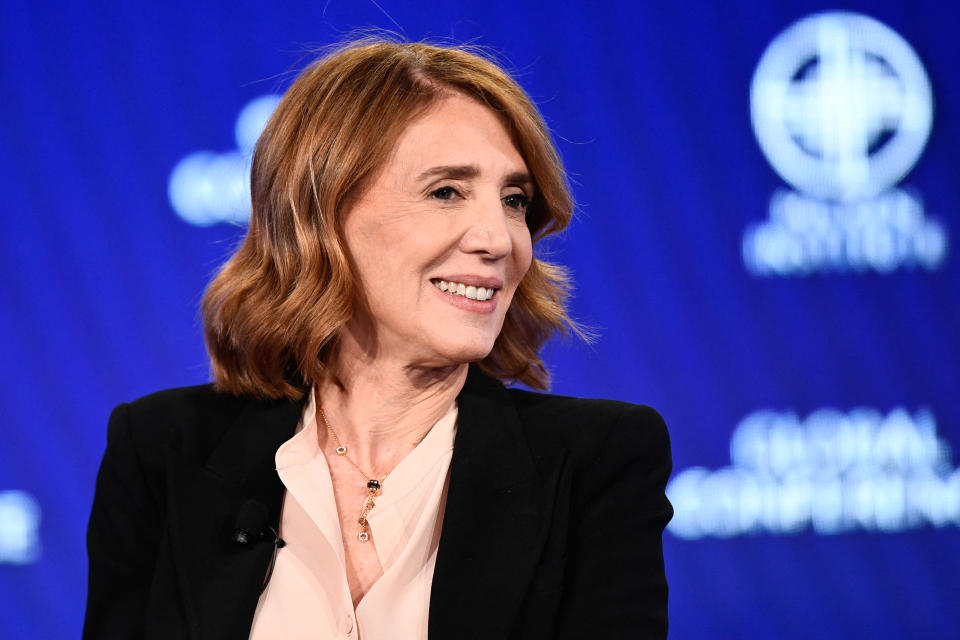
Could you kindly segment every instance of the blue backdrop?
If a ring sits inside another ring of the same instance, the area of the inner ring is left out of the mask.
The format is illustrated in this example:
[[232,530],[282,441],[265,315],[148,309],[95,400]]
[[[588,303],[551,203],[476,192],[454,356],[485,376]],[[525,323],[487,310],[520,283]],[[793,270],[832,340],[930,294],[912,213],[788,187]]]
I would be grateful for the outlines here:
[[76,3],[5,0],[0,20],[0,266],[0,348],[5,364],[0,396],[0,638],[77,638],[81,627],[86,575],[84,534],[109,411],[114,405],[160,388],[204,382],[209,378],[197,309],[204,285],[243,235],[243,154],[274,94],[283,90],[310,47],[340,40],[354,27],[379,26],[410,37],[475,41],[498,50],[546,115],[574,183],[579,215],[563,238],[549,245],[555,259],[572,267],[578,285],[572,313],[602,334],[594,346],[559,340],[547,349],[556,392],[648,403],[664,414],[674,442],[675,475],[669,491],[678,513],[665,538],[672,635],[679,638],[951,637],[960,622],[960,477],[950,450],[960,445],[960,308],[955,240],[960,234],[960,83],[956,68],[960,5],[935,0],[846,2],[840,8],[878,21],[836,15],[797,22],[838,5],[814,0],[614,3],[323,1],[295,4],[236,1]]

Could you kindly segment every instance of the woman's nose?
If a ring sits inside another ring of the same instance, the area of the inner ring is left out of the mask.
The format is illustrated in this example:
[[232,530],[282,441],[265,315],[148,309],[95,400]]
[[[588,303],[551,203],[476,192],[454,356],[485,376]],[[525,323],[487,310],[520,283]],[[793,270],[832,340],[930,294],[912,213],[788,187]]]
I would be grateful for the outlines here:
[[509,223],[501,201],[499,197],[476,201],[476,206],[471,208],[467,221],[467,226],[461,240],[461,248],[465,251],[471,253],[482,253],[491,258],[498,259],[508,256],[512,250],[512,239],[510,234]]

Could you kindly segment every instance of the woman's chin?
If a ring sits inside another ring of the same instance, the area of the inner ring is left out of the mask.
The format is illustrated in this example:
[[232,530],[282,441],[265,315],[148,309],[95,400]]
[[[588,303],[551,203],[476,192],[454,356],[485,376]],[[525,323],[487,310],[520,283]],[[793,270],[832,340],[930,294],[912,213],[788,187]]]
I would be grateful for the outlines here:
[[432,366],[447,366],[472,363],[482,360],[487,357],[492,350],[495,339],[477,339],[473,340],[445,341],[434,346],[434,357],[429,358]]

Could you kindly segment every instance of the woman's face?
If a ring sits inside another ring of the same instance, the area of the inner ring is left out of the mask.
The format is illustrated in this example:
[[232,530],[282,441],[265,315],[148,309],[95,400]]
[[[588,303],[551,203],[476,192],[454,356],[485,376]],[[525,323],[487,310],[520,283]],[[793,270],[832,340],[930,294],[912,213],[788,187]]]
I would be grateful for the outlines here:
[[525,220],[526,207],[534,192],[527,166],[498,118],[490,109],[460,94],[452,93],[411,124],[400,137],[396,149],[364,193],[347,212],[344,224],[345,240],[361,281],[367,306],[348,326],[366,349],[376,348],[377,356],[398,361],[401,365],[443,366],[480,360],[491,351],[513,296],[532,259],[532,242]]

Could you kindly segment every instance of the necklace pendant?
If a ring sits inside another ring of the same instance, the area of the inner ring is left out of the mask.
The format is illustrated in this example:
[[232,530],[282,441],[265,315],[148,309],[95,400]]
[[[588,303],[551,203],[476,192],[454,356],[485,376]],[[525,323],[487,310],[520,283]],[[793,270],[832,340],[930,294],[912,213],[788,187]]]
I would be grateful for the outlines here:
[[361,529],[357,536],[360,543],[366,543],[369,539],[368,527],[368,523],[366,517],[366,512],[367,510],[366,507],[358,520],[358,525],[360,523]]
[[336,451],[337,455],[341,456],[345,456],[347,453],[347,449],[346,447],[341,445],[341,446],[336,447]]
[[367,488],[371,495],[377,495],[381,489],[381,485],[379,481],[374,479],[372,479],[367,482]]

